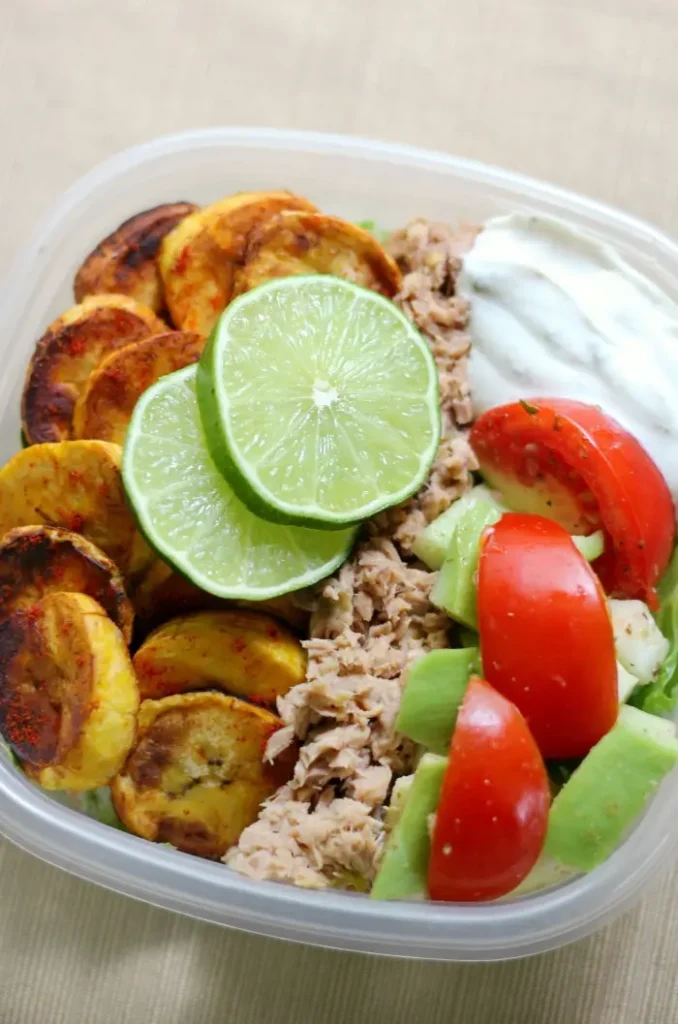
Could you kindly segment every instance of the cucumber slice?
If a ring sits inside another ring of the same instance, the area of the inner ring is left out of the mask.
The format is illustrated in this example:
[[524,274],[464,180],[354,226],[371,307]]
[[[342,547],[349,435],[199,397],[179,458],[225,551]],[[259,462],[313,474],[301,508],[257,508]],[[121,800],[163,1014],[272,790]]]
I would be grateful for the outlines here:
[[392,832],[370,894],[373,899],[402,899],[427,896],[427,875],[430,850],[429,819],[438,807],[447,760],[432,754],[426,754],[422,758],[417,768],[399,820]]
[[445,561],[431,592],[431,601],[458,622],[473,629],[477,629],[477,597],[476,576],[478,565],[481,534],[486,527],[501,519],[502,511],[494,501],[479,497],[473,504],[466,506],[456,524]]
[[[491,503],[502,513],[510,509],[498,499],[497,494],[484,484],[479,484],[452,504],[448,509],[425,528],[416,538],[412,546],[413,553],[431,569],[436,570],[441,568],[446,558],[452,537],[459,521],[469,508],[480,500]],[[592,562],[604,553],[604,535],[601,530],[587,536],[576,535],[571,538],[587,562]]]
[[494,497],[489,488],[482,484],[479,484],[452,504],[446,511],[427,526],[416,538],[412,546],[413,553],[432,570],[439,570],[445,561],[452,537],[459,521],[464,514],[480,500],[490,503],[501,511],[508,511]]
[[479,652],[477,648],[434,650],[417,659],[409,669],[396,723],[396,730],[434,753],[445,756],[448,751],[458,712],[471,674],[479,671]]
[[572,537],[573,542],[585,559],[590,562],[594,561],[604,553],[604,535],[602,531],[596,531],[595,533],[586,536],[574,535]]
[[668,774],[678,761],[678,741],[673,723],[628,706],[623,706],[613,729],[591,750],[554,799],[550,812],[548,829],[544,852],[558,861],[582,871],[590,871],[607,858],[617,846],[626,831],[643,809],[664,776]]

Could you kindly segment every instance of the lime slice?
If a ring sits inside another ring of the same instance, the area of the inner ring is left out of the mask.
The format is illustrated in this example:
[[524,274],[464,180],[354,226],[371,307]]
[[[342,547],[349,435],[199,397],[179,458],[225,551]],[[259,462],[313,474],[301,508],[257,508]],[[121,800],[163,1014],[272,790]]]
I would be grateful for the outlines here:
[[242,500],[260,516],[275,521],[335,529],[366,518],[387,507],[402,502],[422,485],[435,455],[441,435],[437,370],[427,343],[397,307],[381,295],[327,274],[274,279],[238,297],[223,313],[202,355],[198,373],[198,395],[202,419],[213,458]]
[[259,519],[239,501],[210,458],[202,430],[195,391],[196,366],[190,366],[159,380],[143,394],[136,406],[126,437],[122,470],[126,492],[148,541],[166,561],[200,588],[221,597],[261,600],[307,586],[325,577],[346,559],[357,531],[350,529],[332,533],[273,524]]

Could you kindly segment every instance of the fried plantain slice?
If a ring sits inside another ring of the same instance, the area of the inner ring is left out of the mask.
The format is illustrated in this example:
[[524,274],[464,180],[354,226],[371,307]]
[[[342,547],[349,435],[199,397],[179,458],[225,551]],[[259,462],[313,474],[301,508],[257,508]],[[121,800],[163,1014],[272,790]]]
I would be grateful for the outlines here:
[[127,644],[131,643],[134,618],[133,607],[126,593],[123,577],[116,565],[97,547],[85,538],[64,529],[44,526],[27,526],[9,530],[0,543],[0,621],[20,609],[25,609],[51,593],[64,591],[85,594],[96,600],[120,630]]
[[299,639],[271,617],[261,613],[238,609],[203,611],[175,618],[156,629],[146,640],[135,654],[134,663],[142,699],[154,699],[191,690],[214,688],[260,703],[271,703],[305,678],[306,657]]
[[138,740],[119,775],[110,783],[114,807],[127,828],[150,841],[167,842],[186,852],[213,859],[220,858],[236,842],[244,828],[256,819],[260,804],[291,777],[296,753],[293,748],[273,765],[261,761],[268,738],[283,724],[274,714],[230,696],[210,691],[143,701],[138,717]]
[[0,537],[16,527],[42,525],[61,527],[83,536],[105,552],[127,578],[139,575],[150,565],[154,555],[136,528],[134,517],[126,502],[120,470],[121,450],[119,446],[96,440],[74,440],[51,444],[35,445],[17,452],[0,470]]
[[69,310],[53,323],[38,342],[27,371],[22,400],[22,426],[29,444],[66,440],[72,436],[72,418],[74,405],[89,375],[110,352],[150,335],[166,332],[166,326],[150,309],[124,295],[99,295],[87,297],[80,305]]
[[197,361],[205,341],[197,333],[177,331],[154,335],[115,351],[108,355],[89,376],[75,405],[73,414],[72,433],[75,438],[104,440],[122,445],[136,403],[141,394],[159,378]]
[[137,683],[123,636],[98,603],[88,595],[60,592],[49,594],[32,606],[17,611],[0,625],[0,731],[19,758],[27,774],[45,788],[82,791],[105,785],[119,772],[134,742],[139,698]]
[[248,238],[243,266],[237,270],[234,294],[245,292],[272,278],[303,274],[327,273],[342,277],[390,297],[398,291],[402,276],[395,262],[385,251],[373,235],[353,223],[319,212],[285,211],[253,229]]
[[285,191],[245,192],[226,197],[189,216],[165,237],[160,249],[159,266],[164,286],[166,302],[175,327],[208,336],[222,311],[232,298],[235,269],[243,257],[247,236],[254,226],[264,222],[284,209],[316,210],[308,200]]
[[143,630],[148,630],[159,625],[176,616],[198,611],[219,610],[235,607],[241,607],[270,614],[280,619],[294,630],[301,632],[307,629],[310,617],[309,612],[296,603],[294,594],[284,595],[260,602],[230,601],[216,597],[200,589],[172,570],[171,566],[157,558],[152,564],[133,593],[132,600]]
[[111,293],[128,295],[158,313],[164,309],[164,294],[157,263],[157,257],[162,240],[184,218],[199,208],[188,201],[162,204],[132,216],[101,241],[86,258],[76,274],[74,282],[74,297],[80,303],[86,296]]

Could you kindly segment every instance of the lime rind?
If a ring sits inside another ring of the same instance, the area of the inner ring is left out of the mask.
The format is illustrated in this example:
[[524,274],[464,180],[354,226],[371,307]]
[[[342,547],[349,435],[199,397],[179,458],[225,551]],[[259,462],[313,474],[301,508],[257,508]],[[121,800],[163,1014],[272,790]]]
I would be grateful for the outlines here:
[[241,502],[211,460],[205,441],[196,398],[196,366],[190,366],[159,380],[142,395],[135,408],[125,443],[122,468],[125,489],[143,534],[159,555],[181,574],[203,590],[222,598],[263,600],[306,587],[331,574],[349,555],[356,533],[355,528],[336,533],[272,524],[257,517]]
[[205,348],[198,368],[198,398],[205,434],[214,461],[243,502],[259,516],[273,522],[303,525],[324,530],[343,529],[407,499],[424,484],[438,448],[441,426],[438,375],[428,343],[398,308],[383,296],[329,274],[274,279],[238,297],[223,313]]

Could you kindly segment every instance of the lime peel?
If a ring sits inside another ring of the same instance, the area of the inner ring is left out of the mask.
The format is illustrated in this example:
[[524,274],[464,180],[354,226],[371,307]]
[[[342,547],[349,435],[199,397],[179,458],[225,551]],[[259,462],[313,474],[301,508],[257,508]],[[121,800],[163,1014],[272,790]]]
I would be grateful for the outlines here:
[[356,535],[355,528],[332,532],[278,525],[258,519],[237,497],[212,462],[203,434],[196,395],[196,367],[190,366],[160,379],[139,398],[126,436],[122,468],[124,486],[142,532],[159,555],[196,586],[221,598],[263,600],[306,587],[331,574],[347,558]]
[[205,347],[198,369],[198,402],[212,458],[243,502],[263,519],[327,530],[343,529],[407,499],[424,484],[438,448],[441,427],[438,375],[429,345],[400,310],[382,295],[330,274],[276,278],[240,296],[226,308]]

